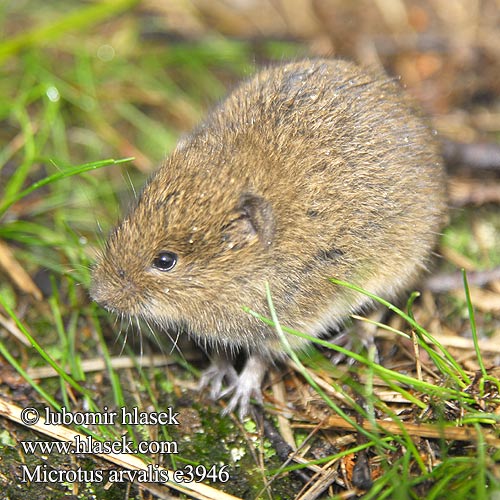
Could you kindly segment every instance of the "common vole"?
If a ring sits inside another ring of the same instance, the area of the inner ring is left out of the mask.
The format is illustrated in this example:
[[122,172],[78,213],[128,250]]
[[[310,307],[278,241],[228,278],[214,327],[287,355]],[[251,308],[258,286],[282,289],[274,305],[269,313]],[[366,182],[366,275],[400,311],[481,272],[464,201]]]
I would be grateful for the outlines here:
[[[329,283],[329,276],[349,281],[388,299],[410,285],[424,267],[445,214],[444,175],[433,136],[390,78],[363,70],[352,63],[339,60],[305,60],[264,69],[235,90],[191,135],[182,140],[145,186],[133,210],[111,234],[93,272],[92,297],[105,308],[120,315],[138,316],[163,328],[192,334],[202,345],[210,346],[220,354],[204,377],[214,397],[221,396],[224,377],[232,394],[227,409],[246,413],[250,396],[260,396],[260,386],[269,360],[281,356],[282,348],[274,330],[242,310],[243,305],[269,317],[264,284],[269,281],[277,314],[284,325],[316,336],[368,303],[367,297]],[[244,349],[249,359],[239,376],[229,361],[231,352]],[[299,347],[301,339],[291,336],[292,346]]]

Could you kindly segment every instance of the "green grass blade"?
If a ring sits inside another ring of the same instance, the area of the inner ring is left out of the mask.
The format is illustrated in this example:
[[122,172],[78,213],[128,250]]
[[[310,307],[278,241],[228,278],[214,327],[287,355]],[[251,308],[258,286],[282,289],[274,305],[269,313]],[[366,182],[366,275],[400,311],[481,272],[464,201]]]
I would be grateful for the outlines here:
[[472,336],[477,360],[483,377],[486,377],[487,375],[486,369],[483,361],[479,346],[475,317],[474,309],[472,304],[468,282],[465,269],[462,269],[463,282],[468,310]]
[[440,350],[446,360],[449,367],[453,369],[455,373],[447,369],[449,375],[461,386],[464,387],[470,384],[471,380],[465,372],[444,347],[435,339],[410,316],[403,311],[384,299],[356,285],[340,280],[334,278],[330,278],[330,281],[334,284],[354,290],[367,296],[391,310],[407,321],[408,324],[414,328],[417,333],[426,338]]
[[[287,333],[303,338],[311,342],[336,351],[365,365],[372,367],[377,374],[382,377],[388,377],[401,383],[426,393],[430,396],[435,396],[439,398],[453,399],[458,398],[467,403],[472,405],[476,401],[468,394],[452,388],[443,386],[436,386],[427,382],[419,380],[405,374],[393,371],[382,366],[372,362],[365,357],[329,342],[293,329],[282,326],[282,330]],[[275,323],[270,319],[263,316],[247,307],[242,309],[270,326],[275,327]]]
[[61,407],[52,396],[49,395],[40,385],[36,383],[33,379],[21,366],[17,361],[10,353],[1,340],[0,342],[0,354],[6,359],[31,387],[47,401],[52,407],[58,411],[60,411]]
[[29,47],[45,44],[50,40],[54,40],[62,36],[65,32],[79,30],[92,26],[108,18],[132,7],[139,2],[137,0],[117,0],[113,1],[106,1],[93,4],[87,7],[79,7],[73,12],[54,21],[42,26],[36,27],[30,31],[13,37],[0,44],[0,64],[8,58],[14,55],[20,51]]
[[53,360],[28,331],[1,295],[0,296],[0,303],[8,314],[14,321],[20,330],[39,354],[58,374],[64,380],[74,389],[83,395],[88,396],[88,391],[74,380]]
[[366,430],[350,417],[337,405],[333,402],[312,378],[291,347],[285,334],[279,322],[272,300],[269,284],[266,281],[266,291],[267,299],[274,325],[286,352],[298,367],[302,375],[333,411],[345,420],[360,433],[367,437],[370,440],[379,443],[384,446],[388,446],[386,444],[381,442],[380,438],[376,435]]
[[68,168],[60,171],[43,179],[34,183],[30,186],[22,191],[17,193],[6,199],[0,204],[0,218],[8,210],[10,206],[24,197],[43,186],[50,184],[64,178],[80,174],[88,171],[97,169],[111,165],[115,165],[130,161],[134,158],[125,158],[117,160],[111,159],[94,162]]
[[14,196],[19,190],[28,175],[34,161],[36,148],[34,137],[34,130],[29,116],[24,108],[15,107],[14,114],[18,121],[21,128],[24,141],[24,157],[21,164],[16,168],[11,177],[7,180],[3,194],[4,199],[8,199]]

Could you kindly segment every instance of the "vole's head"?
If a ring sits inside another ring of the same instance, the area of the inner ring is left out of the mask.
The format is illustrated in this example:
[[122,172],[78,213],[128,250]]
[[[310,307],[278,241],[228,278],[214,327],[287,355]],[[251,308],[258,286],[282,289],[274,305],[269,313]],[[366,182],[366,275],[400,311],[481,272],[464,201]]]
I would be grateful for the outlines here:
[[[112,232],[93,271],[91,297],[100,304],[121,316],[139,316],[163,326],[181,325],[197,333],[214,333],[231,328],[231,310],[240,310],[252,294],[259,287],[260,295],[269,253],[273,247],[275,224],[272,207],[261,194],[252,192],[248,180],[231,176],[219,175],[223,165],[214,163],[214,156],[184,147],[175,152],[148,182],[132,211]],[[196,329],[208,329],[212,332],[197,332]],[[232,162],[231,158],[225,158],[223,163]]]

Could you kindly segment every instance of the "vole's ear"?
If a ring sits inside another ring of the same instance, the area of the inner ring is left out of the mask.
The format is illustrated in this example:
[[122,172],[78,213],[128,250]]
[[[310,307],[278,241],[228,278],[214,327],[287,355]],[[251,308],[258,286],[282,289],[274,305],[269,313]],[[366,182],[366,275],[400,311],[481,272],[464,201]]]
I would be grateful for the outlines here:
[[273,211],[270,203],[263,197],[248,193],[244,193],[240,198],[238,205],[235,209],[236,216],[225,226],[223,233],[224,241],[228,243],[229,248],[234,249],[240,248],[254,241],[259,241],[262,246],[266,248],[272,244],[275,231],[275,223]]

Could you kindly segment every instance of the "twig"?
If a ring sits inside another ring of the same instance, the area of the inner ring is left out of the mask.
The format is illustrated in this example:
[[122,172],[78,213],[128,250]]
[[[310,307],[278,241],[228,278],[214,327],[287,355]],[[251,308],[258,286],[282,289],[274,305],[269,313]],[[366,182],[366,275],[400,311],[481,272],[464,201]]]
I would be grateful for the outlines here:
[[[172,364],[176,362],[175,359],[170,356],[164,355],[156,355],[152,356],[145,356],[140,359],[140,368],[164,366]],[[33,379],[43,379],[58,376],[58,373],[50,366],[28,368],[27,372]],[[81,364],[81,370],[85,373],[105,370],[107,366],[104,359],[100,358],[95,358],[82,361]],[[138,362],[131,357],[127,356],[121,356],[110,359],[112,368],[117,369],[134,368]]]
[[[376,419],[375,425],[368,421],[364,421],[361,425],[367,430],[374,432],[381,429],[389,433],[400,435],[404,432],[412,436],[424,438],[453,440],[466,441],[475,441],[477,438],[477,430],[471,426],[454,427],[450,426],[445,426],[441,423],[435,424],[415,424],[404,422],[404,431],[403,431],[398,423],[390,421]],[[340,416],[331,416],[321,423],[321,428],[326,429],[354,430],[352,426]],[[490,445],[497,448],[500,447],[500,439],[492,432],[488,431],[483,428],[482,431],[484,440]],[[310,424],[296,424],[292,427],[301,428],[309,428],[316,427],[316,423]]]
[[[429,277],[425,282],[425,287],[435,293],[441,293],[451,291],[449,290],[463,289],[462,273],[459,271],[451,273],[437,273]],[[492,281],[500,280],[500,267],[498,267],[493,269],[485,271],[469,271],[467,274],[467,278],[470,285],[481,287]]]
[[469,167],[474,170],[500,170],[500,145],[493,143],[460,143],[448,140],[444,140],[442,150],[446,163],[451,166],[460,165],[464,165]]

